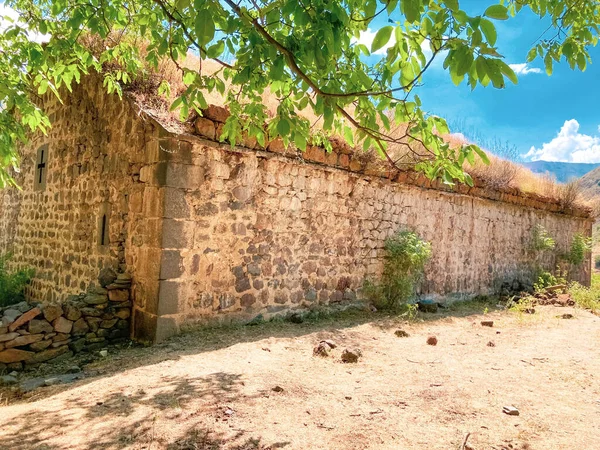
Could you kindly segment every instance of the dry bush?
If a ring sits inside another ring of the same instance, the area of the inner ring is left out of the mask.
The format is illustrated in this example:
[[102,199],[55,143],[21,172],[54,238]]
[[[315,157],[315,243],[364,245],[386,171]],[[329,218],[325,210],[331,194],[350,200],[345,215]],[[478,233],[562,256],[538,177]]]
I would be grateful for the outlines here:
[[583,205],[583,202],[581,186],[578,181],[574,180],[569,182],[565,184],[558,184],[556,190],[556,195],[562,208],[572,208],[578,205]]
[[488,166],[479,160],[476,161],[475,165],[464,167],[469,174],[480,179],[488,186],[494,189],[505,189],[511,187],[520,169],[520,166],[512,162],[493,156],[490,157],[490,163]]

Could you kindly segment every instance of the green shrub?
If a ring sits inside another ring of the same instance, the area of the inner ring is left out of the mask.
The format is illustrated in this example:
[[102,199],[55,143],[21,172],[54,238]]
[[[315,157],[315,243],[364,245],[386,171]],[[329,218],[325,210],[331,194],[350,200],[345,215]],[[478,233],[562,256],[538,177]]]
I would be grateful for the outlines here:
[[567,274],[562,271],[558,266],[555,274],[548,271],[540,270],[536,275],[537,282],[534,285],[534,290],[537,292],[543,291],[546,287],[559,285],[567,283]]
[[583,286],[576,282],[572,283],[569,288],[569,293],[577,305],[583,308],[588,309],[595,313],[600,313],[600,274],[593,274],[591,286],[590,288]]
[[395,309],[409,301],[414,297],[417,284],[423,279],[424,267],[431,257],[431,244],[418,236],[415,232],[408,230],[401,230],[385,241],[385,257],[383,273],[380,282],[367,281],[364,286],[363,291],[368,298],[379,308],[386,309]]
[[581,265],[584,261],[586,257],[592,250],[592,238],[587,237],[580,233],[578,233],[573,236],[570,252],[567,256],[567,261],[576,266]]
[[531,249],[536,252],[554,249],[556,245],[555,241],[548,232],[543,225],[537,224],[534,228],[532,234],[532,238]]
[[0,307],[7,306],[18,303],[24,300],[24,288],[30,281],[34,273],[34,269],[21,269],[13,272],[9,272],[6,266],[12,255],[8,254],[0,255]]
[[595,260],[595,267],[596,269],[600,269],[600,255],[596,255]]

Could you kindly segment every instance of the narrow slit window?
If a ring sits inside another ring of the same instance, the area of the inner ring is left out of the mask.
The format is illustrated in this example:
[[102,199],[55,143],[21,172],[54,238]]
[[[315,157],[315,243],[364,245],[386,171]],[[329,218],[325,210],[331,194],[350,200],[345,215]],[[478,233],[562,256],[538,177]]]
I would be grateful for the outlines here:
[[107,247],[110,243],[110,218],[111,208],[109,203],[101,203],[99,209],[98,215],[97,230],[97,243],[99,247]]
[[107,219],[106,214],[102,214],[101,225],[101,238],[100,245],[105,246],[103,245],[107,245],[106,227],[107,223]]

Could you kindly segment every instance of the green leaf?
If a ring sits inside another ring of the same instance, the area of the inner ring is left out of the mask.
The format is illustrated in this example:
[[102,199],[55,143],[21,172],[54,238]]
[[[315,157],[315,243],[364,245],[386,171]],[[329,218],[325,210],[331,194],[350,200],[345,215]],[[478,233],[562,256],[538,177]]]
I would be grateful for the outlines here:
[[490,46],[494,47],[497,40],[497,34],[496,29],[493,23],[489,19],[482,18],[480,24],[480,28],[484,35],[485,35],[486,39]]
[[277,125],[277,130],[280,136],[284,137],[288,135],[290,132],[290,125],[288,121],[284,118],[283,118],[281,119],[280,119]]
[[503,61],[499,60],[498,59],[498,64],[500,68],[502,74],[506,76],[509,80],[513,82],[513,84],[518,84],[518,79],[515,73],[511,67]]
[[537,48],[535,47],[531,49],[530,49],[527,55],[526,60],[527,63],[532,62],[537,56]]
[[480,148],[478,146],[472,145],[472,148],[477,154],[481,159],[484,164],[489,165],[490,163],[490,161],[486,153]]
[[454,12],[456,12],[459,8],[459,4],[458,0],[445,0],[444,2],[447,7]]
[[375,52],[385,46],[389,41],[393,30],[393,26],[387,26],[378,30],[373,40],[371,47],[371,53]]
[[215,32],[215,25],[212,18],[210,14],[207,10],[200,10],[196,17],[195,26],[196,36],[198,40],[199,45],[203,46],[210,42],[214,38]]
[[401,0],[401,9],[406,18],[408,22],[414,23],[416,21],[420,18],[421,6],[421,0]]
[[508,14],[508,10],[504,5],[496,4],[498,5],[493,5],[487,8],[484,15],[493,19],[500,20],[506,20],[509,18]]

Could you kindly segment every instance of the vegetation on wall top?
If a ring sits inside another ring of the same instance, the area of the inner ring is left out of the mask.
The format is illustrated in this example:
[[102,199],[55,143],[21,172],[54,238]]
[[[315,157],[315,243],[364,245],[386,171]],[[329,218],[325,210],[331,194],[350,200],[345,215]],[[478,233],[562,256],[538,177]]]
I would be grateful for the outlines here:
[[[310,122],[297,113],[306,108],[322,119],[324,131],[344,136],[351,145],[376,149],[391,166],[414,165],[431,178],[441,178],[446,182],[472,182],[462,165],[488,159],[478,147],[469,143],[453,149],[441,136],[449,131],[444,119],[427,114],[417,94],[422,76],[438,58],[455,84],[467,83],[472,89],[479,85],[503,88],[508,82],[517,83],[517,77],[498,51],[497,44],[502,34],[496,24],[528,10],[541,17],[548,17],[552,33],[534,42],[526,60],[543,59],[548,75],[556,62],[564,59],[572,68],[585,69],[590,60],[589,47],[597,45],[600,3],[593,1],[555,0],[507,0],[497,4],[485,3],[475,15],[468,14],[457,0],[261,0],[243,3],[233,0],[112,0],[100,2],[84,0],[8,0],[5,4],[18,12],[21,20],[0,30],[0,105],[0,185],[14,182],[6,169],[19,165],[16,143],[26,140],[28,130],[46,131],[51,124],[36,103],[36,96],[51,92],[58,97],[60,90],[80,81],[82,75],[94,70],[102,73],[107,91],[118,93],[146,63],[156,68],[164,58],[174,61],[186,85],[173,104],[183,116],[207,106],[205,94],[216,90],[226,97],[231,113],[221,137],[235,143],[245,132],[263,142],[278,136],[304,150],[310,139]],[[217,72],[206,73],[201,65],[190,69],[179,64],[190,49],[219,65]],[[113,39],[98,55],[91,52],[80,40],[83,33]],[[379,28],[369,49],[357,40],[377,19],[387,18],[387,25]],[[275,117],[268,116],[260,95],[269,88],[279,100]],[[126,36],[142,37],[148,44],[144,62],[136,42]],[[32,33],[47,36],[49,42],[43,45],[31,39]],[[373,54],[379,58],[375,64],[367,64],[365,58]],[[169,83],[162,83],[160,92],[169,92]]]

